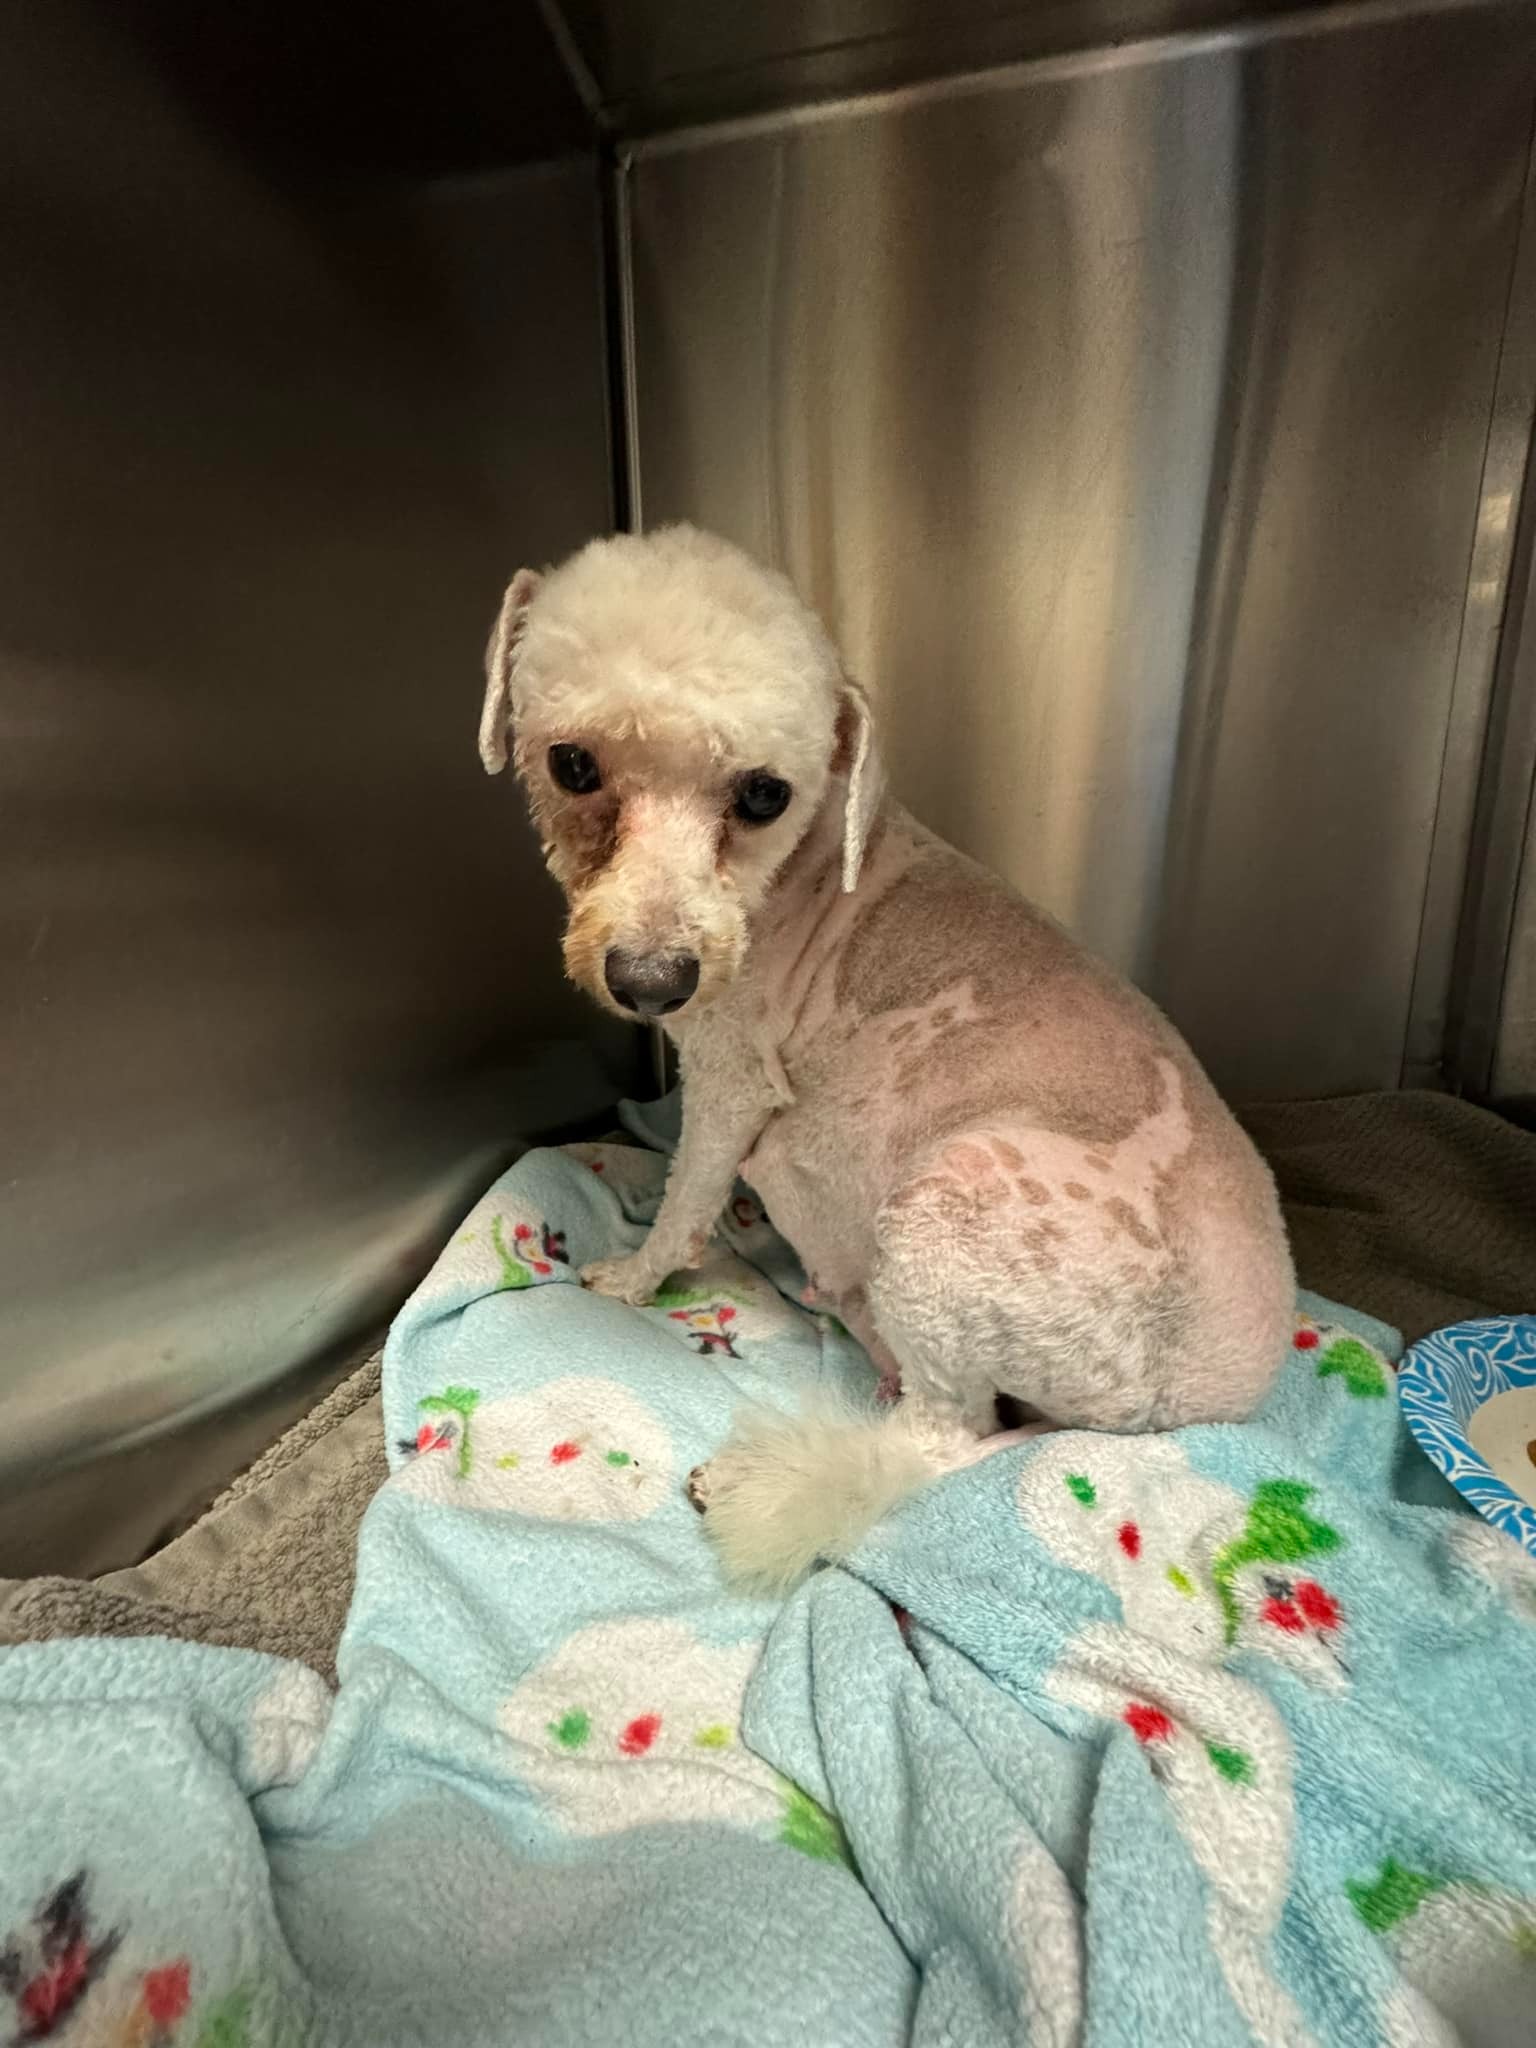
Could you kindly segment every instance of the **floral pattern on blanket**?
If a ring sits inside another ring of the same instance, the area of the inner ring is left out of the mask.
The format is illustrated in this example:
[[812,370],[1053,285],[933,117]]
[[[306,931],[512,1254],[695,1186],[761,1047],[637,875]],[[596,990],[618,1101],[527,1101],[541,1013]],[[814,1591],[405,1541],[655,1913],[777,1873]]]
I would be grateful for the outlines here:
[[89,1901],[90,1873],[80,1869],[42,1898],[29,1922],[0,1940],[0,1996],[12,2002],[10,2043],[20,2045],[57,2040],[89,2044],[89,2048],[253,2048],[249,2025],[251,1998],[243,1988],[204,2001],[195,1997],[194,1965],[184,1955],[146,1967],[115,1965],[128,1943],[125,1926],[97,1926]]
[[485,1402],[477,1388],[449,1386],[418,1401],[421,1423],[414,1437],[401,1440],[397,1448],[411,1460],[400,1479],[409,1492],[462,1507],[499,1509],[544,1520],[600,1522],[634,1521],[652,1514],[668,1497],[674,1466],[672,1439],[663,1421],[621,1382],[568,1376],[530,1391]]
[[706,1642],[683,1621],[637,1617],[597,1623],[576,1632],[521,1682],[502,1707],[498,1725],[516,1748],[519,1771],[563,1829],[576,1836],[600,1836],[665,1820],[713,1821],[754,1828],[820,1861],[845,1862],[848,1854],[836,1821],[810,1797],[743,1746],[739,1727],[743,1696],[760,1648],[757,1638],[725,1647]]

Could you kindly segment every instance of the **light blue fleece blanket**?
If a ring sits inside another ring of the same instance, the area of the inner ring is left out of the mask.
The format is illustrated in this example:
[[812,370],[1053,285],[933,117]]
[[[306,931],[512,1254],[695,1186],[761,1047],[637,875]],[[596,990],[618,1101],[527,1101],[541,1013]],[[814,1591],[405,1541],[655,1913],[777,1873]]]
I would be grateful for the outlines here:
[[1536,1991],[1536,1601],[1514,1546],[1459,1508],[1406,1444],[1391,1387],[1392,1333],[1309,1300],[1279,1389],[1256,1423],[1147,1441],[1058,1434],[930,1487],[873,1536],[851,1570],[820,1573],[780,1611],[725,1591],[683,1480],[725,1435],[740,1397],[787,1403],[828,1384],[872,1393],[872,1373],[843,1331],[799,1306],[803,1277],[748,1193],[738,1194],[706,1263],[642,1312],[584,1294],[575,1267],[638,1242],[658,1200],[664,1161],[641,1148],[587,1146],[527,1156],[470,1213],[391,1333],[384,1394],[392,1476],[367,1513],[335,1697],[307,1670],[250,1654],[153,1641],[52,1643],[0,1651],[0,2044],[56,2041],[77,2048],[404,2048],[404,2044],[703,2044],[1284,2043],[1530,2042]]

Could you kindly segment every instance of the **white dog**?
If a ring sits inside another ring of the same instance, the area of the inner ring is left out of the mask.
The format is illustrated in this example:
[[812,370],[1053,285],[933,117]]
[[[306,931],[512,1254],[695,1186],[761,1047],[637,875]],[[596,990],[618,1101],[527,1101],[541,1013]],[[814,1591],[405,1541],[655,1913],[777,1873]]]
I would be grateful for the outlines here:
[[860,1338],[901,1403],[882,1412],[750,1417],[695,1481],[732,1574],[774,1586],[847,1549],[904,1493],[976,1456],[1006,1395],[1049,1424],[1135,1432],[1246,1416],[1263,1396],[1286,1350],[1293,1310],[1293,1272],[1270,1174],[1161,1013],[1006,886],[923,829],[886,797],[868,703],[789,584],[722,541],[680,526],[593,543],[545,577],[525,569],[511,583],[491,644],[479,748],[489,772],[505,765],[509,737],[552,870],[570,901],[564,959],[572,978],[621,1015],[661,1019],[680,1051],[683,1130],[658,1219],[638,1254],[587,1268],[588,1286],[636,1304],[698,1258],[739,1172],[802,1259],[818,1298]]

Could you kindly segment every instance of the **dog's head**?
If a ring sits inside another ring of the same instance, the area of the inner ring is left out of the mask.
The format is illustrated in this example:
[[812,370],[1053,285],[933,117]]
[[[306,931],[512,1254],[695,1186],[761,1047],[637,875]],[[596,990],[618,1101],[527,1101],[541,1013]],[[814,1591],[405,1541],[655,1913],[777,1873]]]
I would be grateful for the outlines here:
[[844,889],[854,888],[882,788],[866,705],[817,620],[786,582],[733,547],[685,525],[594,542],[547,575],[521,570],[509,586],[488,652],[479,752],[489,773],[501,770],[511,749],[552,869],[570,904],[564,956],[570,977],[620,1013],[656,1018],[706,1003],[730,984],[745,957],[751,925],[792,853],[835,805]]

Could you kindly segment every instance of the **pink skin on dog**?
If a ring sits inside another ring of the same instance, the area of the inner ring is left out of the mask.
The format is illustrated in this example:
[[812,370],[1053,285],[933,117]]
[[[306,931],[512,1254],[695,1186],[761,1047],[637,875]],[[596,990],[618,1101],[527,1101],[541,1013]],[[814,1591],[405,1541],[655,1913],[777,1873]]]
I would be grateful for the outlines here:
[[[679,528],[594,544],[544,579],[519,575],[493,639],[481,753],[492,768],[505,759],[507,727],[551,865],[571,901],[567,967],[610,1008],[654,987],[676,1005],[662,1019],[681,1054],[685,1125],[661,1213],[640,1252],[584,1274],[599,1290],[639,1302],[694,1256],[742,1172],[803,1261],[819,1301],[846,1321],[905,1399],[885,1423],[893,1476],[869,1495],[875,1513],[922,1477],[971,1458],[1004,1393],[1057,1424],[1135,1431],[1246,1416],[1265,1393],[1289,1344],[1295,1282],[1271,1177],[1177,1033],[1152,1005],[1013,891],[918,825],[886,796],[869,710],[819,626],[783,580],[710,536]],[[732,1492],[762,1521],[785,1493],[784,1459],[738,1437],[708,1468],[710,1521],[730,1525]],[[759,819],[764,790],[789,793],[780,812]]]

